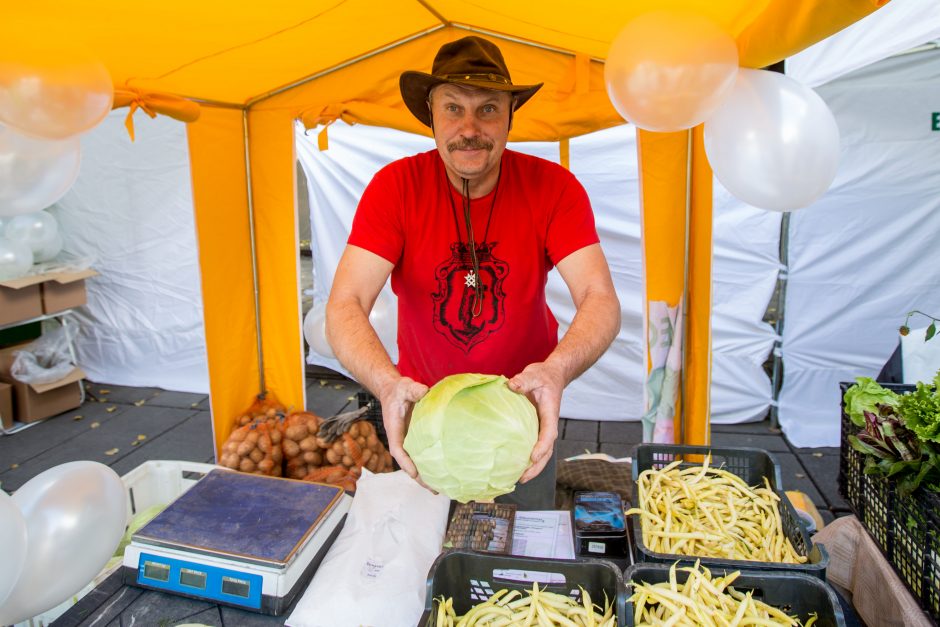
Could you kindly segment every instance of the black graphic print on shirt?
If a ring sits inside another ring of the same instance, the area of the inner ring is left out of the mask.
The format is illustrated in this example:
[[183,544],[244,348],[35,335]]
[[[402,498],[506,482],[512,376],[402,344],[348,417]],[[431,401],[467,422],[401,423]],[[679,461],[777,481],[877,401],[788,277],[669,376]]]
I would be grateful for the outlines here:
[[[463,242],[451,243],[451,256],[438,265],[435,271],[437,291],[431,294],[434,306],[433,313],[434,328],[454,345],[467,353],[475,346],[502,326],[505,314],[504,303],[503,281],[509,271],[508,264],[492,255],[497,242],[485,242],[475,247],[479,266],[479,276],[474,275],[472,259],[467,244]],[[480,315],[473,317],[476,281],[481,281],[483,305]]]

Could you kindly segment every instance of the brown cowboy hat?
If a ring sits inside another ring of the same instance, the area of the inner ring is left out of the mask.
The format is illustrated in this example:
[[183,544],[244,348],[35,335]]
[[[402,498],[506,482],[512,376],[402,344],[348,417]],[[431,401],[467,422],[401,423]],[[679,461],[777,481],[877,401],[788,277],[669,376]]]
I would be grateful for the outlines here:
[[400,90],[405,103],[414,116],[426,126],[431,126],[428,99],[431,89],[439,84],[450,83],[512,93],[515,101],[514,110],[519,108],[544,85],[512,85],[509,72],[499,48],[491,42],[476,36],[468,36],[443,45],[438,52],[433,62],[431,74],[414,71],[405,71],[400,78]]

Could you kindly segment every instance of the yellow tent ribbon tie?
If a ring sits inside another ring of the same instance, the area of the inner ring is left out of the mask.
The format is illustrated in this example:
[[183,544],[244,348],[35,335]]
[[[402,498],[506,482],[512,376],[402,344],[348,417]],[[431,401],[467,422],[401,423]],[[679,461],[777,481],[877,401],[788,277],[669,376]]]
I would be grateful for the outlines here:
[[199,118],[201,112],[199,104],[182,97],[166,94],[144,92],[139,89],[125,86],[114,90],[113,109],[126,106],[130,108],[124,124],[132,141],[135,137],[133,119],[134,113],[139,109],[143,111],[151,118],[155,118],[157,114],[165,115],[186,123],[193,122]]

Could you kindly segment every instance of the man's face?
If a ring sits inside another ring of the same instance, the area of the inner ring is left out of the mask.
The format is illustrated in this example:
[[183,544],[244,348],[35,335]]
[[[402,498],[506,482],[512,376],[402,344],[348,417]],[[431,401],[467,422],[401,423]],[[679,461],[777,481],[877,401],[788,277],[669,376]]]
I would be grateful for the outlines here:
[[484,178],[488,174],[496,172],[507,141],[512,100],[508,92],[470,88],[444,83],[431,91],[431,110],[435,142],[447,169],[452,174],[471,180]]

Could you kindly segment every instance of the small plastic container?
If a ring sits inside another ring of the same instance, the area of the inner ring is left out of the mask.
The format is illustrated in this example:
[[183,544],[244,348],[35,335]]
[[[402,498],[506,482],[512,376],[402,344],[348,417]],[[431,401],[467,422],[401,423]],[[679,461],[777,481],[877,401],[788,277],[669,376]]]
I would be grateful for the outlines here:
[[541,589],[568,596],[580,601],[580,586],[586,590],[597,605],[603,605],[605,597],[613,602],[618,627],[625,627],[625,590],[622,571],[610,561],[591,559],[566,560],[531,558],[499,555],[461,550],[451,550],[443,553],[435,560],[428,575],[425,610],[418,626],[436,626],[437,608],[436,597],[452,598],[455,612],[459,615],[464,614],[474,606],[489,599],[492,594],[501,589],[531,591],[534,581],[538,581]]
[[773,456],[766,450],[754,448],[729,448],[687,445],[641,444],[637,449],[633,464],[634,494],[638,494],[637,486],[640,473],[650,468],[663,468],[678,459],[682,460],[681,468],[701,465],[706,455],[711,455],[710,466],[723,468],[741,478],[749,485],[763,485],[763,477],[767,477],[772,488],[779,497],[778,508],[784,533],[798,554],[806,556],[808,561],[802,564],[725,559],[654,552],[647,548],[643,540],[642,527],[637,515],[631,515],[632,535],[635,561],[669,564],[679,561],[684,565],[692,564],[697,558],[707,568],[724,567],[736,570],[774,570],[786,572],[802,572],[825,580],[825,572],[830,559],[824,547],[813,543],[804,523],[782,490],[779,466]]
[[[779,609],[790,615],[796,615],[804,624],[811,613],[817,613],[817,621],[813,627],[843,627],[846,623],[840,602],[829,585],[817,578],[802,573],[740,570],[740,575],[731,585],[738,591],[753,591],[753,597]],[[634,604],[629,600],[633,592],[631,582],[660,583],[669,580],[670,566],[659,564],[637,564],[628,568],[624,576],[627,592],[625,625],[632,627],[634,623]],[[724,576],[739,569],[709,568],[712,577]],[[678,585],[684,584],[689,574],[677,568],[676,577]]]

